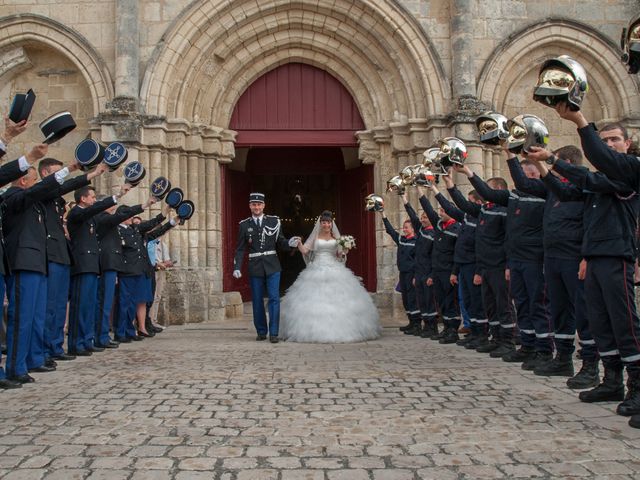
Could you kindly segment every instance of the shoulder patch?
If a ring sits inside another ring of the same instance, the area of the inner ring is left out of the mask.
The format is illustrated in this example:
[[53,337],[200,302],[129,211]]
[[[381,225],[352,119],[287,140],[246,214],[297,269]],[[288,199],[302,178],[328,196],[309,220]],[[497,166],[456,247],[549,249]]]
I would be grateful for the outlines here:
[[240,221],[239,220],[239,224],[240,224],[247,221],[251,220],[252,217],[248,217],[244,219]]

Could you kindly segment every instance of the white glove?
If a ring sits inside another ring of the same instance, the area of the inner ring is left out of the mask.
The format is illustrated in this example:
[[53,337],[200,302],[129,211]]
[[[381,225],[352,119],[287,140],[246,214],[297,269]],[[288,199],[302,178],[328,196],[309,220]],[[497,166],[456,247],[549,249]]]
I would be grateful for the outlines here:
[[288,243],[289,247],[293,248],[297,247],[298,244],[300,240],[300,237],[293,237],[289,239]]
[[241,271],[239,270],[234,270],[232,275],[233,275],[234,278],[238,279],[242,277]]

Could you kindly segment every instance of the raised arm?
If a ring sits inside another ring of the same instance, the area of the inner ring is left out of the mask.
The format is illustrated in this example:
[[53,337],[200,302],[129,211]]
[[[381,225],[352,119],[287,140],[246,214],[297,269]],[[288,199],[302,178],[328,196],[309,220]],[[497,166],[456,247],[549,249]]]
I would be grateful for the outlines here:
[[465,198],[463,194],[455,186],[448,189],[449,194],[454,203],[463,211],[472,216],[477,217],[481,214],[481,205],[471,202]]
[[399,245],[399,240],[400,236],[399,234],[393,227],[387,218],[385,213],[383,211],[382,213],[383,221],[385,228],[386,232],[393,240],[396,245]]
[[539,179],[527,178],[517,157],[514,157],[507,160],[508,167],[516,188],[521,191],[535,196],[541,198],[547,198],[547,190],[543,182]]
[[625,196],[632,194],[635,191],[626,183],[609,179],[606,175],[601,172],[590,172],[587,168],[573,165],[561,160],[557,160],[553,168],[560,174],[581,190],[595,193],[618,194]]
[[424,194],[419,199],[421,205],[423,209],[427,215],[434,229],[439,229],[439,224],[440,218]]
[[419,217],[414,209],[408,201],[406,193],[402,195],[405,209],[408,215],[412,225],[415,232],[419,232],[422,226]]

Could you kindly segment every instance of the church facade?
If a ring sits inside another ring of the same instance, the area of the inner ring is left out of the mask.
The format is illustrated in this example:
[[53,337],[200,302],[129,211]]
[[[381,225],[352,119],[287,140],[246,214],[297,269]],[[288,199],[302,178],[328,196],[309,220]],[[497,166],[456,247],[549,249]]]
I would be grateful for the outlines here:
[[[470,167],[485,177],[507,173],[498,153],[478,143],[474,116],[489,108],[510,116],[530,112],[544,119],[551,133],[550,147],[578,143],[576,132],[549,110],[530,99],[542,61],[566,53],[585,65],[591,86],[583,108],[586,117],[597,122],[620,121],[635,133],[640,126],[639,80],[628,74],[620,61],[619,37],[622,29],[640,9],[636,0],[568,0],[557,1],[491,0],[106,0],[100,2],[77,0],[10,0],[0,4],[0,96],[5,114],[13,95],[33,88],[38,96],[29,131],[8,152],[15,155],[42,138],[36,124],[60,110],[71,112],[79,128],[50,148],[50,155],[65,161],[73,155],[75,145],[87,135],[103,143],[119,140],[129,147],[129,159],[142,161],[148,171],[144,181],[125,198],[128,204],[145,200],[151,180],[164,174],[196,204],[196,212],[186,225],[176,229],[166,238],[176,263],[161,311],[167,323],[210,321],[235,313],[248,286],[230,276],[238,221],[248,215],[248,192],[259,190],[267,195],[267,213],[280,215],[285,235],[307,235],[321,210],[333,210],[343,233],[355,235],[358,244],[348,261],[381,306],[392,306],[396,281],[395,247],[384,233],[379,217],[363,211],[363,199],[369,192],[384,193],[386,181],[406,165],[420,163],[423,151],[439,138],[455,135],[467,142]],[[282,255],[284,289],[302,268],[298,257]],[[385,209],[398,227],[404,217],[400,200],[388,194]],[[100,180],[97,190],[107,193],[123,181],[117,172]]]

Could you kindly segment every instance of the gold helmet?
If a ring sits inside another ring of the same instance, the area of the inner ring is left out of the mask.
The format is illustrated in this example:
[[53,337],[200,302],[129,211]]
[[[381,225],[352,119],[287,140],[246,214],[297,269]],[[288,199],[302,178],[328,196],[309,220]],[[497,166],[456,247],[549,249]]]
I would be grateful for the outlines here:
[[463,165],[468,155],[466,145],[459,139],[455,137],[446,137],[440,141],[440,153],[439,158],[440,162],[443,167],[448,167],[454,164]]
[[547,127],[541,119],[533,115],[523,114],[525,115],[519,115],[508,121],[509,135],[506,141],[508,150],[513,153],[519,153],[523,151],[528,153],[530,147],[535,146],[545,147],[548,143],[549,133]]
[[498,145],[504,142],[507,138],[509,134],[507,127],[508,118],[498,112],[488,111],[477,117],[476,122],[476,126],[478,130],[481,143],[488,145]]
[[384,209],[384,201],[382,197],[374,193],[372,193],[365,197],[365,211],[373,211],[382,212]]
[[395,192],[400,195],[404,194],[405,190],[405,186],[403,183],[402,179],[398,174],[387,181],[387,187],[386,192]]
[[629,27],[623,29],[621,39],[621,47],[623,51],[622,60],[628,67],[629,73],[634,74],[638,73],[640,70],[640,14],[630,21]]
[[586,73],[582,65],[572,58],[567,55],[560,55],[562,56],[545,61],[542,66],[539,73],[538,81],[535,87],[533,96],[534,100],[539,102],[547,106],[555,107],[559,102],[567,102],[572,111],[579,111],[588,89],[588,83]]

